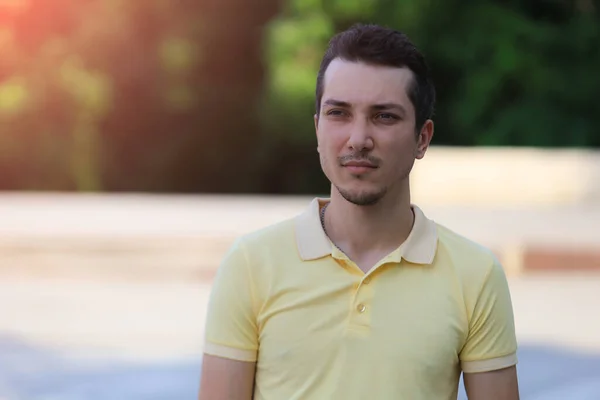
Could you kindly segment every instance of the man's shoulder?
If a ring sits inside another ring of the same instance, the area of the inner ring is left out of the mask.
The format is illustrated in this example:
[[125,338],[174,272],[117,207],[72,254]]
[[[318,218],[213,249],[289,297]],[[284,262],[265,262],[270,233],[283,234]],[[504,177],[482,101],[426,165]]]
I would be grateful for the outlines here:
[[445,226],[436,223],[438,234],[438,243],[439,249],[449,256],[453,264],[457,270],[467,273],[469,275],[473,274],[478,275],[486,275],[495,265],[499,265],[499,261],[491,249],[481,243],[468,238]]
[[504,269],[500,262],[492,250],[478,242],[472,240],[446,227],[438,225],[438,254],[443,254],[453,272],[458,279],[466,304],[472,307],[478,299],[483,288],[487,286],[487,289],[505,291],[506,275]]
[[453,251],[460,252],[466,252],[472,255],[493,256],[491,249],[480,242],[476,241],[461,234],[452,229],[438,223],[436,223],[438,233],[439,241]]

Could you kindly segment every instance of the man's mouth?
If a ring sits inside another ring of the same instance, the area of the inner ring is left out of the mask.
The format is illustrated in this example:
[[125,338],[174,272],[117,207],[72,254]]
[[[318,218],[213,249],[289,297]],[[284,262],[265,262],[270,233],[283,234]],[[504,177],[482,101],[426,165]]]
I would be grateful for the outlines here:
[[370,162],[366,160],[353,160],[343,164],[343,167],[347,169],[354,174],[362,174],[370,172],[377,168],[375,164]]

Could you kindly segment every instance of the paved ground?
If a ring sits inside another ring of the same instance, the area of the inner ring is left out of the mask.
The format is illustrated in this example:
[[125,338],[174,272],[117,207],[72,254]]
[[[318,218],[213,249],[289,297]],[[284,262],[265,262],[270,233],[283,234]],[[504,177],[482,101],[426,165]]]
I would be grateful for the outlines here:
[[[184,196],[158,196],[42,195],[0,195],[0,369],[0,400],[131,400],[194,399],[197,390],[206,302],[210,287],[206,280],[222,252],[226,241],[236,235],[297,214],[307,205],[311,198]],[[577,275],[572,271],[564,275],[512,276],[511,283],[519,340],[521,344],[519,371],[523,400],[600,400],[600,275]],[[431,217],[467,236],[499,249],[526,243],[600,248],[600,206],[528,210],[508,209],[499,210],[423,207]]]
[[[309,196],[182,196],[170,196],[123,194],[119,195],[81,194],[15,194],[0,194],[0,238],[34,238],[71,237],[84,238],[175,237],[230,236],[247,232],[295,215],[303,211],[313,198]],[[536,207],[513,207],[501,208],[456,206],[446,207],[423,204],[422,207],[428,216],[460,233],[492,246],[502,246],[523,241],[532,244],[581,246],[586,247],[600,244],[596,229],[600,221],[600,204]]]
[[[197,391],[205,304],[210,286],[181,283],[119,283],[55,280],[4,280],[0,284],[0,400],[85,399],[92,400],[149,400],[194,398]],[[512,278],[511,285],[515,306],[519,339],[522,344],[519,367],[523,400],[600,400],[600,318],[594,317],[600,308],[600,276],[564,277]]]
[[[298,214],[309,204],[311,197],[243,196],[185,196],[119,195],[20,194],[0,194],[0,274],[21,274],[29,272],[68,276],[98,273],[122,277],[134,269],[137,276],[188,279],[214,268],[214,264],[222,257],[225,248],[236,236]],[[597,228],[600,224],[600,204],[526,208],[445,207],[420,204],[428,216],[456,231],[493,249],[511,274],[526,270],[571,269],[600,271],[600,236]],[[130,265],[129,269],[120,268],[124,259]]]
[[[70,360],[42,349],[29,347],[14,341],[6,340],[0,343],[0,351],[4,355],[0,364],[0,398],[11,400],[57,399],[64,400],[151,400],[192,399],[196,397],[200,363],[198,359],[183,358],[179,360],[141,363],[105,360],[85,361]],[[519,370],[522,400],[600,400],[600,356],[585,356],[550,348],[526,346],[521,349]],[[464,399],[464,392],[459,399]]]

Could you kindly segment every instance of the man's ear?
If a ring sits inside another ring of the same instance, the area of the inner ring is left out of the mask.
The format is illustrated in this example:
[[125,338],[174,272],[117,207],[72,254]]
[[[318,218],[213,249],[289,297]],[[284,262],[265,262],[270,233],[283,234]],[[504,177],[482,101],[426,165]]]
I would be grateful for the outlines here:
[[415,158],[418,159],[422,159],[425,155],[426,152],[430,145],[433,136],[434,130],[434,124],[432,120],[427,120],[422,127],[417,139],[417,144]]
[[317,139],[317,151],[320,152],[320,150],[318,144],[319,143],[318,138],[319,133],[318,130],[319,117],[318,114],[314,114],[314,116],[315,132]]

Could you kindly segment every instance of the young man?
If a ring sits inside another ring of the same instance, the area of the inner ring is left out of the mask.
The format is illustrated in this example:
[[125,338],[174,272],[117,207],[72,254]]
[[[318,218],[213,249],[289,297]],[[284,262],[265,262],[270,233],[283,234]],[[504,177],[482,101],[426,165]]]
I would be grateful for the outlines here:
[[330,199],[314,199],[302,215],[239,238],[225,257],[214,282],[208,312],[200,394],[201,400],[283,400],[376,399],[445,400],[456,399],[461,371],[470,400],[518,400],[516,342],[510,294],[503,269],[490,251],[429,220],[410,200],[409,174],[416,159],[423,158],[432,138],[435,93],[424,58],[403,33],[372,25],[358,25],[333,37],[323,59],[317,80],[317,110],[314,118],[321,165],[332,186]]

